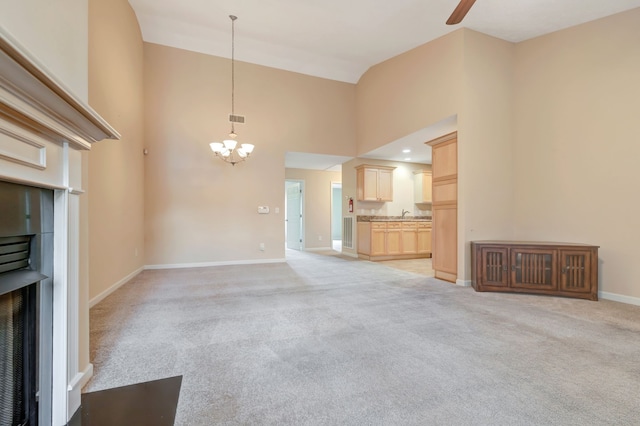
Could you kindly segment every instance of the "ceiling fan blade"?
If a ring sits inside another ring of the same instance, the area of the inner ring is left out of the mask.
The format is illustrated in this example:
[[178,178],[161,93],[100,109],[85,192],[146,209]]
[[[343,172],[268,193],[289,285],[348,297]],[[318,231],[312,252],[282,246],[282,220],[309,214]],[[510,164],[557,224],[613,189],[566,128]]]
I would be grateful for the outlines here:
[[449,25],[454,25],[460,23],[473,5],[476,0],[461,0],[460,2],[453,12],[445,24]]

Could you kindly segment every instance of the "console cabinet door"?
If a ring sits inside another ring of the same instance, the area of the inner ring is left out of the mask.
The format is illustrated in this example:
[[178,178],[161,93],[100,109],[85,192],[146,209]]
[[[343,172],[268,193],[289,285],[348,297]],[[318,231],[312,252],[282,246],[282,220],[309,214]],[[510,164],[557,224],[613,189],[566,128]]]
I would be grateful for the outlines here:
[[559,255],[560,259],[560,272],[561,290],[569,292],[589,293],[591,290],[592,257],[590,251],[581,250],[561,250]]
[[557,290],[557,251],[555,250],[524,248],[511,248],[511,277],[510,286],[514,288],[548,290]]
[[480,264],[482,269],[479,273],[479,284],[483,286],[506,287],[509,285],[509,262],[508,249],[495,247],[483,247],[481,250],[481,259]]

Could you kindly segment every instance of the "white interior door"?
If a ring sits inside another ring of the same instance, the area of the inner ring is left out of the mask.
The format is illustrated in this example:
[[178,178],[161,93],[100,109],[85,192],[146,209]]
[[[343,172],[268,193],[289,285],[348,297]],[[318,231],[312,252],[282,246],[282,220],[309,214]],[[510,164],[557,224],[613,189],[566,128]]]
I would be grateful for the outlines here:
[[286,181],[286,215],[285,219],[286,223],[286,244],[288,249],[302,250],[302,245],[303,225],[302,221],[303,184],[301,181]]

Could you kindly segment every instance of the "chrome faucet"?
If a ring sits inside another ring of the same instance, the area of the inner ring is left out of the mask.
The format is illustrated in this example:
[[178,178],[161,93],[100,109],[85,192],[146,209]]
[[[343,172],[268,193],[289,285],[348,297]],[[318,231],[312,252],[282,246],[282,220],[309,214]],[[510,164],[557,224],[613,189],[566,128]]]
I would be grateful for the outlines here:
[[406,210],[402,209],[402,214],[401,212],[403,220],[405,216],[405,215],[410,212],[408,211],[404,211]]

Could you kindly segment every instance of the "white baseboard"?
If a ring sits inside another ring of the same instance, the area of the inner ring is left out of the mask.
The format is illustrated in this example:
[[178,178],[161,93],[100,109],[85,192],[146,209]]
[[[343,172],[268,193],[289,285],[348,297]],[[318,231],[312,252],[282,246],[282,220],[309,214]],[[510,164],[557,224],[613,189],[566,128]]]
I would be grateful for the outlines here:
[[68,385],[68,417],[71,418],[81,405],[81,394],[82,388],[86,385],[93,375],[93,364],[89,363],[85,370],[77,373]]
[[640,298],[629,296],[622,295],[614,293],[606,292],[599,292],[598,295],[599,298],[628,304],[640,306]]
[[317,251],[321,251],[334,250],[332,249],[334,248],[326,246],[328,247],[322,247],[306,248],[302,251],[314,252]]
[[283,257],[282,259],[264,259],[248,260],[228,261],[210,262],[192,263],[170,264],[165,264],[147,265],[143,268],[146,270],[175,269],[186,268],[193,268],[217,266],[242,265],[257,264],[282,263],[287,262]]
[[456,285],[464,287],[471,287],[472,283],[472,281],[471,280],[467,280],[457,279],[456,281]]
[[144,268],[139,268],[131,273],[108,288],[93,298],[89,302],[89,307],[91,308],[101,301],[120,287],[142,272]]

